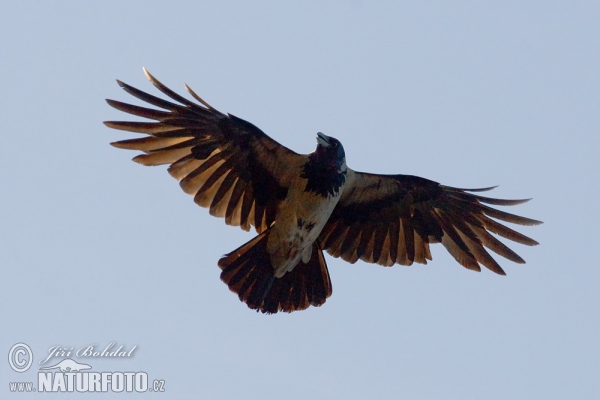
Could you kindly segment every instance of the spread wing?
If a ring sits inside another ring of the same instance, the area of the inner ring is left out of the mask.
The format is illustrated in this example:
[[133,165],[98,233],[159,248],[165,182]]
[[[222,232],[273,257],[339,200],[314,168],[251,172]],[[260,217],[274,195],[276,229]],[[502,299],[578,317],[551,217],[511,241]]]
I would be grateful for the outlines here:
[[537,245],[537,242],[509,228],[490,218],[522,225],[535,225],[541,222],[507,213],[490,207],[485,204],[508,206],[524,203],[529,200],[508,200],[494,199],[469,193],[490,190],[494,187],[479,189],[461,189],[445,186],[420,177],[405,175],[380,175],[356,172],[349,169],[347,183],[341,198],[319,238],[322,248],[332,255],[353,263],[360,259],[367,262],[390,266],[394,264],[410,265],[414,262],[426,264],[426,260],[431,260],[429,243],[441,243],[460,264],[469,269],[480,271],[480,264],[499,274],[506,274],[484,247],[514,262],[525,263],[522,258],[493,236],[491,232],[516,242],[528,245]]
[[176,103],[158,98],[118,81],[119,85],[128,93],[160,109],[141,107],[107,99],[108,104],[117,109],[133,115],[156,121],[152,122],[133,122],[111,121],[105,122],[107,127],[149,135],[145,137],[120,141],[111,144],[119,148],[144,151],[132,160],[144,165],[170,164],[168,171],[179,183],[184,192],[193,195],[195,203],[209,209],[212,216],[224,217],[228,225],[240,226],[245,230],[249,230],[251,225],[260,233],[273,223],[280,203],[286,197],[294,168],[304,164],[306,156],[297,154],[274,141],[252,124],[230,114],[225,115],[213,108],[186,86],[187,90],[200,104],[191,101],[177,94],[163,85],[144,69],[145,74],[152,84]]

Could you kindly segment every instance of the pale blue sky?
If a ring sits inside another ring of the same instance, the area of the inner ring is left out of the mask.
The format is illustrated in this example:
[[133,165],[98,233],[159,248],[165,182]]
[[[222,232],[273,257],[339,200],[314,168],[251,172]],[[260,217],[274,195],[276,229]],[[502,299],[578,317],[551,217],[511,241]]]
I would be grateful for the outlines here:
[[[600,341],[597,246],[600,161],[600,1],[458,2],[436,1],[374,3],[357,0],[344,2],[167,2],[4,2],[0,4],[0,106],[2,122],[0,224],[0,317],[3,322],[0,353],[6,355],[14,342],[28,343],[36,361],[52,346],[139,345],[133,359],[89,361],[98,370],[146,372],[154,379],[165,379],[168,393],[144,394],[143,398],[214,399],[249,398],[284,399],[532,399],[599,399]],[[508,211],[545,221],[545,225],[517,229],[542,243],[538,247],[512,246],[528,263],[521,266],[501,259],[507,277],[464,270],[438,245],[432,247],[434,260],[426,266],[384,268],[359,262],[353,265],[326,256],[335,292],[323,307],[296,313],[267,316],[250,311],[219,280],[218,258],[252,237],[195,205],[162,167],[146,168],[129,161],[136,154],[110,147],[107,143],[132,136],[106,128],[101,121],[127,117],[105,104],[104,99],[134,100],[115,84],[115,78],[156,94],[142,73],[142,67],[182,94],[184,81],[217,109],[245,118],[288,147],[304,153],[314,150],[318,130],[341,140],[351,168],[369,172],[414,174],[458,187],[501,186],[489,195],[504,198],[535,198],[531,202]],[[7,382],[35,380],[38,366],[20,375],[10,369],[4,355],[0,364],[0,398],[48,398],[49,394],[10,395]]]

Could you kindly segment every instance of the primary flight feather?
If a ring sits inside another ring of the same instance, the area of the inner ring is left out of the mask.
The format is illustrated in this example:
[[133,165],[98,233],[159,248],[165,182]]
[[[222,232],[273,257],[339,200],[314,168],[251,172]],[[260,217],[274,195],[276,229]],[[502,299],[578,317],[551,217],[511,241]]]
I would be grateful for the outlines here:
[[229,114],[222,114],[185,86],[197,103],[184,98],[166,87],[144,69],[146,76],[155,87],[175,102],[159,98],[117,81],[125,91],[157,108],[146,108],[107,99],[108,104],[121,111],[158,122],[107,121],[107,127],[149,135],[144,137],[111,143],[114,147],[144,152],[132,160],[144,165],[169,164],[168,171],[197,204],[208,209],[211,215],[225,218],[226,223],[247,230],[253,227],[259,235],[220,259],[221,279],[251,308],[265,313],[290,312],[322,305],[331,294],[332,289],[323,251],[352,263],[361,260],[386,266],[397,264],[427,263],[431,258],[429,243],[441,243],[460,264],[469,269],[479,271],[481,265],[499,274],[506,274],[485,248],[516,263],[524,263],[523,259],[489,232],[522,244],[537,245],[536,241],[501,224],[497,220],[523,225],[535,225],[541,222],[495,209],[485,204],[506,206],[520,204],[529,200],[501,200],[473,194],[494,188],[462,189],[441,185],[433,181],[411,175],[385,175],[357,172],[347,167],[343,145],[336,139],[318,132],[316,150],[308,155],[298,154],[276,142],[251,123]]

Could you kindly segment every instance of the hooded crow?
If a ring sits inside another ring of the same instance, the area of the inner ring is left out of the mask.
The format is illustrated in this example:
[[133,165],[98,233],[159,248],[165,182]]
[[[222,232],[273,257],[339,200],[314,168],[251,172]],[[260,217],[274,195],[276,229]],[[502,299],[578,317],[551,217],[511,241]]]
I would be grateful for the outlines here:
[[156,88],[172,100],[164,100],[117,81],[126,92],[157,108],[147,108],[107,99],[108,104],[121,111],[157,122],[105,121],[107,127],[144,134],[148,136],[111,143],[118,148],[143,151],[132,160],[146,166],[169,164],[169,174],[179,181],[183,191],[193,196],[197,204],[208,209],[211,215],[224,218],[227,225],[239,226],[247,231],[253,227],[259,235],[220,259],[221,279],[250,308],[264,313],[291,312],[322,305],[333,292],[323,250],[350,263],[360,260],[385,266],[410,265],[414,262],[425,264],[431,259],[430,243],[441,243],[462,266],[477,271],[483,266],[498,274],[506,274],[485,248],[516,263],[524,263],[523,259],[496,238],[491,233],[525,245],[538,245],[536,241],[503,225],[496,220],[522,225],[536,225],[541,222],[492,208],[487,204],[505,206],[521,204],[529,200],[505,200],[486,197],[476,194],[493,188],[461,189],[443,185],[427,179],[408,175],[385,175],[357,172],[347,167],[343,145],[336,139],[318,132],[316,150],[308,155],[298,154],[276,142],[251,123],[230,114],[225,115],[213,108],[186,85],[186,89],[198,103],[186,99],[166,87],[144,69],[146,76]]

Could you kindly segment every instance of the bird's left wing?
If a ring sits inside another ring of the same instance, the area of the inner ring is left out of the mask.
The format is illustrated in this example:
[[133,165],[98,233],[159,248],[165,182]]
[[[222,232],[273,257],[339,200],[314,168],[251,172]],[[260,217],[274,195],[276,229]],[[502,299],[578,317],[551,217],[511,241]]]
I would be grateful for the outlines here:
[[469,269],[480,271],[480,264],[499,274],[504,274],[503,270],[484,248],[485,247],[514,262],[524,263],[523,259],[493,236],[490,232],[522,244],[535,245],[539,243],[490,218],[522,225],[537,225],[539,221],[510,214],[490,207],[485,204],[509,206],[522,203],[528,200],[508,200],[494,199],[468,193],[489,190],[494,188],[472,189],[461,189],[445,186],[420,177],[405,175],[380,175],[356,172],[348,169],[347,183],[341,198],[319,238],[321,247],[332,255],[353,263],[360,259],[367,262],[390,266],[394,264],[410,265],[414,262],[423,263],[431,259],[429,243],[441,243],[460,264]]
[[200,206],[209,208],[211,215],[225,218],[227,224],[241,227],[248,231],[252,225],[260,234],[274,222],[278,207],[285,198],[295,169],[304,164],[306,156],[297,154],[276,142],[251,123],[229,114],[225,115],[213,108],[185,85],[189,92],[200,104],[192,102],[169,89],[144,70],[145,74],[154,86],[177,103],[158,98],[118,81],[119,85],[128,93],[160,109],[145,108],[107,99],[108,104],[121,111],[158,122],[143,122],[109,121],[104,123],[109,127],[148,135],[147,137],[125,140],[112,143],[115,147],[145,152],[132,160],[145,165],[170,164],[169,173],[180,182],[180,186],[185,192],[194,196],[194,201]]

